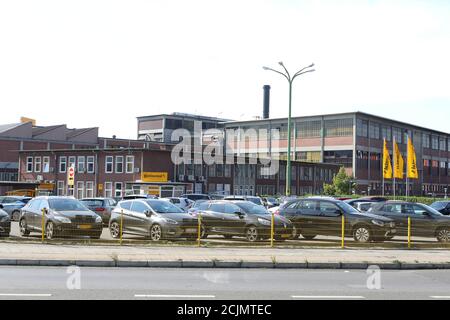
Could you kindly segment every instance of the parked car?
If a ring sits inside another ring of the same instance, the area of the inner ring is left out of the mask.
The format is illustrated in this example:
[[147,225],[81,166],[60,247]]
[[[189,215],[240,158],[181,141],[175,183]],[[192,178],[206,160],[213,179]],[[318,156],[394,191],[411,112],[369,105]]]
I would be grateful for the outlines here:
[[257,205],[264,206],[264,202],[263,201],[260,197],[256,196],[227,196],[222,200],[229,201],[250,201],[255,204]]
[[[388,201],[388,199],[383,197],[374,196],[372,197],[366,197],[355,199],[349,199],[344,201],[358,210],[358,206],[362,203],[371,203],[371,204],[375,203],[384,202]],[[365,207],[364,205],[363,208]]]
[[[189,211],[196,217],[201,216],[201,237],[206,238],[210,235],[221,235],[230,240],[234,236],[244,236],[248,241],[253,242],[262,239],[266,239],[270,237],[271,223],[271,215],[265,208],[250,201],[232,200],[233,201],[205,201],[200,203],[194,208]],[[274,231],[276,239],[291,239],[295,234],[293,226],[287,219],[278,216],[274,218]]]
[[0,235],[1,237],[5,237],[9,236],[11,227],[11,222],[10,217],[8,213],[2,209],[3,207],[4,206],[0,204]]
[[396,228],[395,223],[392,219],[377,215],[360,212],[348,204],[342,201],[322,198],[307,198],[289,202],[284,207],[280,209],[280,215],[285,217],[293,222],[299,233],[306,239],[314,239],[317,235],[336,236],[341,236],[342,228],[342,216],[345,216],[345,236],[348,237],[352,236],[355,241],[364,243],[372,241],[383,241],[396,234]]
[[[22,213],[19,221],[20,235],[27,236],[32,232],[42,232],[42,220],[44,217],[44,231],[47,239],[52,239],[57,237],[78,236],[88,236],[92,238],[99,239],[102,232],[102,218],[98,215],[89,209],[80,201],[71,197],[49,196],[35,197],[22,208]],[[42,217],[43,210],[45,215]]]
[[120,225],[123,220],[122,231],[123,234],[127,234],[142,235],[148,237],[153,241],[158,241],[162,239],[183,237],[192,238],[196,238],[198,234],[198,223],[197,219],[171,203],[172,202],[156,199],[137,199],[131,200],[121,201],[112,212],[109,227],[111,236],[116,239],[120,237]]
[[[158,197],[154,195],[141,195],[135,194],[131,195],[126,195],[122,197],[123,198],[119,201],[124,200],[143,199],[158,199]],[[117,199],[116,202],[118,202]]]
[[262,199],[266,207],[270,209],[271,208],[279,206],[280,205],[279,200],[273,197],[263,197]]
[[0,199],[0,204],[3,205],[3,210],[7,212],[11,220],[16,221],[18,221],[21,213],[21,209],[32,199],[31,197],[19,196],[1,196]]
[[195,202],[186,198],[180,197],[169,197],[167,198],[162,198],[161,200],[167,201],[171,201],[170,202],[184,211],[186,211],[190,208],[191,208],[194,203]]
[[91,210],[98,214],[98,215],[102,217],[103,223],[106,227],[109,223],[112,209],[113,210],[117,203],[114,199],[110,198],[85,198],[80,201]]
[[408,232],[408,217],[411,217],[411,236],[428,237],[436,238],[440,242],[450,242],[450,217],[443,214],[431,207],[423,204],[398,201],[389,201],[387,202],[378,204],[372,208],[371,213],[391,218],[396,222],[397,228],[397,235],[406,236]]
[[431,204],[431,206],[432,208],[438,211],[444,215],[450,215],[450,201],[438,201]]
[[358,211],[363,212],[369,212],[373,205],[377,204],[379,202],[358,202],[355,207]]
[[193,201],[202,200],[211,200],[211,197],[209,195],[205,194],[184,194],[180,197],[186,198]]

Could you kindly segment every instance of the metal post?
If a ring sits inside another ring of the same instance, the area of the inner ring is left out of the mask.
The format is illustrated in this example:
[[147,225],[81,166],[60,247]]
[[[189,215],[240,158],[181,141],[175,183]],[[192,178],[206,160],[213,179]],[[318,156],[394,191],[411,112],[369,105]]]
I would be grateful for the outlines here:
[[293,80],[289,81],[289,102],[288,123],[288,144],[287,157],[286,178],[286,196],[290,197],[291,193],[291,118],[292,96],[292,81]]
[[271,246],[273,249],[274,245],[274,212],[272,212],[271,217],[271,236],[270,238],[271,242]]
[[197,241],[198,247],[201,247],[201,214],[199,211],[198,216],[198,236]]
[[342,215],[341,222],[341,248],[344,249],[345,247],[345,217],[346,216]]
[[120,230],[120,245],[122,245],[123,239],[123,208],[121,211],[121,215]]
[[408,217],[408,248],[411,248],[411,217]]
[[41,238],[42,243],[44,242],[45,238],[45,209],[44,207],[41,211],[42,215],[41,224],[42,233]]

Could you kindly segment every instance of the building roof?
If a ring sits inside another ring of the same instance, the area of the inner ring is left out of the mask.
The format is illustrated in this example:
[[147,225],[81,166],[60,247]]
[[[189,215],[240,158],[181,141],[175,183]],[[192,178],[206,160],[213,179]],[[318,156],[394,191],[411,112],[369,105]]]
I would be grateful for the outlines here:
[[47,133],[59,128],[63,127],[67,127],[64,125],[55,125],[51,126],[36,126],[32,128],[32,135],[33,137]]
[[206,116],[193,114],[186,113],[174,112],[175,113],[165,114],[158,114],[154,115],[144,116],[137,117],[137,119],[141,120],[159,118],[169,117],[186,118],[202,120],[205,120],[219,122],[223,122],[232,121],[231,119],[227,119],[215,117]]
[[67,129],[67,131],[66,135],[68,139],[76,137],[92,130],[96,130],[99,128],[97,127],[91,127],[91,128],[73,129]]
[[24,124],[22,123],[13,123],[11,124],[6,124],[0,125],[0,133],[6,132],[10,130],[20,126]]

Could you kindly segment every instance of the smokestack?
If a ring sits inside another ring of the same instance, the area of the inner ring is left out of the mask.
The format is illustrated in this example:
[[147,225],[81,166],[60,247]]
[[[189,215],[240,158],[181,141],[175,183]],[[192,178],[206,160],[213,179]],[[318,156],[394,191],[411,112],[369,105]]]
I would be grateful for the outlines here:
[[263,88],[264,92],[263,111],[263,119],[267,119],[269,118],[270,104],[270,89],[271,89],[270,85],[264,85]]

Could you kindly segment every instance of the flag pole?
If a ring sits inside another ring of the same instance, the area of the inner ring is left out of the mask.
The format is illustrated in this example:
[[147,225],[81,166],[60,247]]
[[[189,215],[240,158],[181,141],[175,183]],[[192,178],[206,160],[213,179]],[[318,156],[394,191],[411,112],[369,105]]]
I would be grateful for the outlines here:
[[384,198],[385,194],[385,184],[384,169],[385,161],[384,156],[385,158],[385,151],[386,140],[385,136],[383,140],[383,144],[382,161],[381,169],[382,177],[382,195]]
[[[406,170],[406,201],[408,201],[409,195],[409,179],[408,170]],[[407,163],[406,168],[408,168],[409,158],[410,155],[409,154],[408,150],[407,151]],[[408,148],[410,139],[409,135],[407,135],[407,150]],[[402,169],[403,171],[403,168]]]
[[396,140],[394,135],[393,140],[393,192],[394,200],[396,200],[396,178],[395,174],[396,166],[396,157],[395,146]]

